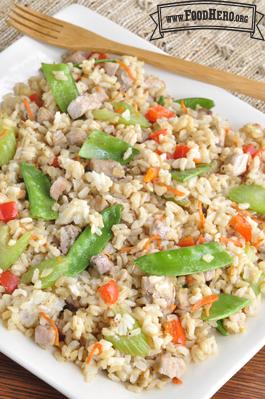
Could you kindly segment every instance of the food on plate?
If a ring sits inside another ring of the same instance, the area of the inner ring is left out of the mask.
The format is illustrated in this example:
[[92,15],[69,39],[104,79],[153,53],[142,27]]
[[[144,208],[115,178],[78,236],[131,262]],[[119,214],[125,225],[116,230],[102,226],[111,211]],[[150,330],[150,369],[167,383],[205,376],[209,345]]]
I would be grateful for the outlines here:
[[5,97],[1,103],[0,142],[0,316],[7,329],[18,329],[43,349],[52,349],[56,359],[75,363],[89,382],[102,369],[111,380],[124,383],[127,388],[137,392],[144,389],[161,388],[167,383],[180,384],[185,381],[185,372],[191,363],[203,361],[218,351],[218,334],[225,337],[242,332],[247,328],[247,318],[257,313],[261,297],[265,292],[265,180],[264,129],[258,124],[249,124],[236,131],[213,112],[214,101],[205,97],[179,98],[175,87],[173,96],[168,94],[163,81],[157,77],[145,74],[143,63],[132,57],[98,53],[79,52],[66,55],[60,64],[42,64],[39,75],[29,79],[28,83],[18,83],[11,94]]

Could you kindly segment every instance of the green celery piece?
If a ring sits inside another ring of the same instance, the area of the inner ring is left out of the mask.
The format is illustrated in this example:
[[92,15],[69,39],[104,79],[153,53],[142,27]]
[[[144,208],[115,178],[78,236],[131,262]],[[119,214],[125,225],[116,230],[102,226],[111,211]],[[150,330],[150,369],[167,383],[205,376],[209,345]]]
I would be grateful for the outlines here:
[[20,237],[17,241],[15,245],[11,246],[8,246],[8,241],[9,237],[8,230],[8,226],[4,225],[0,227],[0,268],[4,270],[6,270],[16,262],[16,261],[26,249],[29,243],[31,237],[31,233],[30,232],[26,233]]
[[114,112],[109,110],[105,108],[101,108],[103,109],[97,109],[92,111],[92,113],[95,119],[98,120],[103,121],[107,121],[113,123],[118,123],[118,121],[119,115]]
[[211,169],[211,165],[203,164],[199,164],[196,168],[192,169],[188,169],[183,171],[177,170],[179,171],[173,171],[172,170],[171,175],[174,181],[175,180],[180,182],[184,182],[196,176],[198,176],[204,173],[209,171]]
[[[90,134],[80,149],[79,154],[82,158],[89,159],[114,160],[118,162],[123,165],[128,163],[140,152],[131,146],[126,142],[120,139],[105,133],[98,130],[93,130]],[[125,160],[123,159],[124,153],[130,148],[132,148],[132,154]]]
[[112,63],[116,63],[117,61],[117,59],[97,59],[94,64],[96,65],[102,63],[108,63],[108,62]]
[[210,109],[214,107],[215,105],[214,101],[210,99],[206,98],[194,97],[190,97],[192,98],[186,98],[175,100],[175,102],[180,104],[181,102],[182,101],[183,101],[186,107],[195,110],[198,104],[201,108]]
[[[79,93],[76,85],[69,68],[68,64],[48,64],[42,63],[42,70],[45,77],[55,99],[56,103],[62,112],[66,112],[69,105],[75,98],[79,96]],[[57,80],[53,72],[59,72],[59,71],[63,72],[67,79],[68,80]]]
[[225,327],[224,326],[222,320],[219,320],[215,323],[217,323],[216,329],[220,334],[224,336],[228,336],[229,334]]
[[[232,257],[224,249],[220,244],[213,242],[189,247],[185,247],[173,250],[163,251],[145,255],[135,260],[135,262],[145,273],[153,275],[176,276],[188,275],[201,272],[205,272],[210,270],[227,266],[232,262]],[[214,258],[210,262],[206,262],[203,258],[204,255],[210,255]]]
[[[20,281],[25,284],[30,284],[32,280],[33,275],[36,269],[40,270],[39,271],[39,278],[41,282],[41,288],[46,288],[50,287],[61,277],[66,274],[69,267],[68,261],[67,257],[58,256],[58,257],[42,261],[40,264],[29,267],[31,268],[25,273],[24,273]],[[49,268],[51,272],[47,275],[42,277],[42,273],[45,271],[49,271]]]
[[[139,335],[133,336],[122,336],[118,337],[114,336],[105,336],[105,339],[112,343],[114,348],[120,351],[121,353],[126,354],[133,356],[140,356],[144,357],[148,355],[150,351],[150,347],[147,341],[146,335],[142,331]],[[139,327],[138,323],[136,321],[134,329],[135,328]]]
[[96,255],[100,253],[105,247],[108,242],[113,236],[112,229],[113,225],[120,223],[122,209],[123,209],[122,205],[117,204],[103,210],[102,215],[104,226],[101,230],[101,236],[92,233],[89,226],[82,232],[74,243],[71,247],[67,255],[69,263],[69,268],[67,272],[67,276],[75,276],[85,270],[89,264],[91,257]]
[[157,101],[158,104],[164,106],[165,104],[165,97],[164,96],[160,96]]
[[[130,105],[124,102],[113,103],[114,112],[119,110],[119,116],[120,116],[119,121],[120,124],[129,125],[134,125],[139,124],[142,128],[147,128],[151,126],[148,120],[139,112],[135,111],[133,107]],[[120,112],[121,109],[128,110],[130,111],[130,116],[129,120],[123,118],[121,115],[122,112]]]
[[51,185],[48,177],[44,174],[32,164],[28,164],[23,162],[21,166],[22,175],[25,183],[29,199],[30,207],[30,213],[32,217],[36,219],[53,220],[57,219],[58,212],[51,210],[55,202],[50,196],[50,189]]
[[16,150],[16,139],[14,131],[14,129],[10,127],[4,127],[2,122],[0,122],[0,167],[9,162],[14,157]]
[[242,184],[231,189],[228,195],[229,199],[237,203],[248,203],[251,210],[256,212],[260,214],[265,214],[265,188],[261,186],[253,184],[250,185]]
[[249,300],[248,298],[244,298],[229,294],[221,294],[216,302],[213,303],[211,307],[209,312],[209,316],[205,316],[203,320],[214,321],[221,320],[228,317],[233,314],[237,312],[241,309],[245,307],[249,304]]

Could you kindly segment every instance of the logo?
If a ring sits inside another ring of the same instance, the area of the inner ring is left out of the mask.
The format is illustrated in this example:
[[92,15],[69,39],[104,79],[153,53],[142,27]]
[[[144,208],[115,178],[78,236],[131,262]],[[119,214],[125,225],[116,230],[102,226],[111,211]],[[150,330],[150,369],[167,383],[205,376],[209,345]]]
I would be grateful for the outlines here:
[[157,5],[157,11],[150,15],[156,26],[150,40],[154,40],[163,38],[165,33],[189,30],[207,29],[235,31],[242,32],[248,32],[251,38],[259,40],[265,40],[259,26],[259,25],[265,15],[257,11],[256,5],[226,1],[216,1],[218,0],[206,1],[195,0],[193,1],[183,1]]

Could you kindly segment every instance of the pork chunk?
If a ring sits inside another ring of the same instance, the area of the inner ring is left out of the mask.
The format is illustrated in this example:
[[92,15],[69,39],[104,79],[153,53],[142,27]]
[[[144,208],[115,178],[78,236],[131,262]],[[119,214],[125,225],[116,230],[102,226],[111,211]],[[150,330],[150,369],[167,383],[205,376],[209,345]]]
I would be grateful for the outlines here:
[[103,173],[108,176],[111,177],[115,177],[120,178],[124,177],[124,169],[117,161],[109,160],[97,160],[95,159],[90,161],[90,169],[98,173]]
[[41,124],[45,122],[50,122],[52,121],[54,117],[51,111],[44,107],[40,107],[37,113],[37,122]]
[[101,91],[97,92],[96,92],[89,95],[85,95],[79,96],[70,103],[67,110],[69,114],[72,119],[77,119],[84,115],[87,111],[100,108],[103,102],[107,97],[105,92]]
[[173,281],[171,278],[162,276],[143,276],[142,279],[142,289],[146,297],[154,303],[158,304],[162,308],[167,309],[175,303],[175,289]]
[[72,127],[70,131],[66,136],[69,145],[77,145],[79,146],[83,144],[87,136],[87,134],[83,129],[76,127]]
[[117,78],[121,86],[121,89],[124,91],[126,91],[132,86],[133,82],[133,81],[128,75],[125,71],[120,68],[119,68],[117,72]]
[[75,226],[70,224],[70,225],[65,226],[60,229],[60,246],[61,252],[65,255],[68,251],[70,247],[74,242],[79,233],[79,229]]
[[112,261],[105,255],[101,254],[103,255],[97,255],[92,257],[91,260],[91,266],[92,266],[96,269],[99,274],[103,274],[107,273],[111,270],[114,265]]
[[40,325],[35,328],[35,336],[34,334],[35,341],[37,344],[44,348],[54,345],[56,339],[54,330],[52,328],[47,326],[42,326]]
[[79,51],[66,55],[66,57],[64,59],[65,62],[70,63],[70,62],[76,64],[82,63],[82,62],[88,58],[89,53],[81,51]]
[[66,191],[68,192],[71,188],[71,183],[63,177],[60,176],[55,180],[50,189],[50,194],[53,199],[57,201],[62,194]]
[[236,153],[231,156],[226,160],[225,171],[227,173],[232,176],[239,176],[246,172],[247,168],[248,160],[249,156],[248,154],[240,153]]
[[170,230],[166,223],[159,220],[158,220],[154,222],[154,223],[151,227],[150,231],[151,235],[157,235],[161,237],[162,239],[166,239],[167,237],[167,235]]
[[167,376],[171,379],[175,377],[180,378],[182,377],[186,369],[186,365],[184,360],[181,358],[172,356],[171,354],[167,353],[162,355],[161,355],[160,359],[159,370],[160,373]]
[[119,68],[119,64],[118,63],[108,62],[106,63],[104,63],[104,69],[107,75],[110,76],[115,76],[116,73]]

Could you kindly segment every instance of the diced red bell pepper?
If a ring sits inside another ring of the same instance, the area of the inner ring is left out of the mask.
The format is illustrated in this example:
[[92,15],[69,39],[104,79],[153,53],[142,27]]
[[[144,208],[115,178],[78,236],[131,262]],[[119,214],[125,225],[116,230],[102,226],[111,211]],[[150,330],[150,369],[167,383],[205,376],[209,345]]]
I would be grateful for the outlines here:
[[145,116],[149,121],[153,123],[157,121],[159,119],[164,117],[166,118],[170,118],[174,116],[176,114],[165,107],[160,105],[156,105],[154,106],[149,108],[146,113]]
[[42,107],[43,105],[43,101],[40,96],[36,93],[34,93],[29,96],[29,97],[31,101],[35,103],[38,107]]
[[119,289],[117,284],[116,281],[112,280],[111,280],[107,282],[107,283],[100,287],[98,289],[99,292],[101,297],[105,303],[110,305],[116,303],[119,297]]
[[173,158],[175,159],[186,158],[187,154],[190,150],[190,147],[186,145],[182,144],[177,144],[175,148],[175,153],[174,151]]
[[7,222],[11,220],[16,219],[17,215],[18,215],[18,211],[16,202],[12,201],[11,202],[1,203],[0,206],[0,221]]
[[178,241],[178,246],[183,247],[187,247],[196,245],[195,244],[195,242],[192,236],[187,236],[182,238],[181,238],[179,242]]
[[243,146],[243,152],[246,153],[250,154],[253,158],[254,158],[257,153],[257,151],[258,151],[254,145],[255,144],[247,144]]
[[0,274],[0,285],[4,287],[5,291],[5,293],[10,294],[18,287],[20,281],[18,277],[11,272],[7,270]]
[[172,154],[168,153],[165,153],[158,149],[159,150],[154,151],[159,155],[166,154],[166,158],[167,160],[172,159]]
[[60,166],[58,157],[54,157],[54,158],[51,165],[52,166],[56,168],[60,168]]
[[160,137],[160,135],[167,135],[168,132],[167,129],[163,129],[156,131],[150,134],[148,138],[148,139],[153,140],[159,143]]

